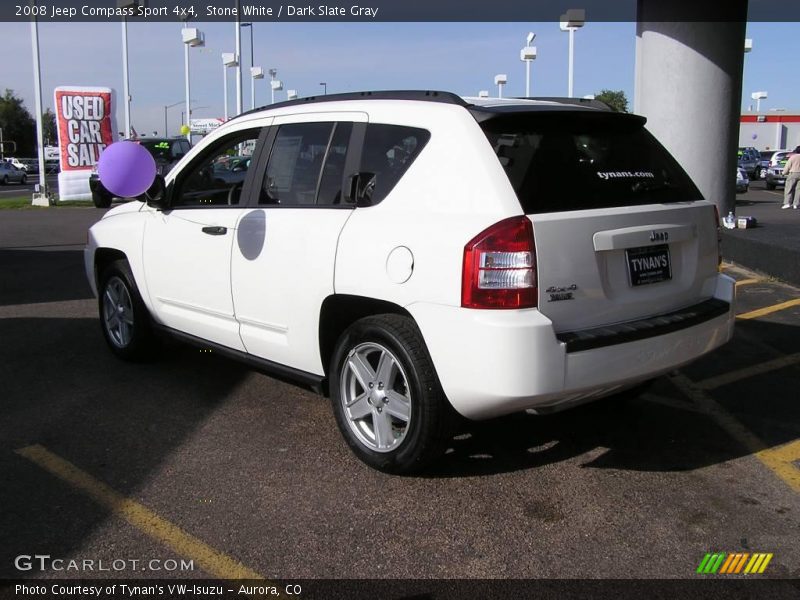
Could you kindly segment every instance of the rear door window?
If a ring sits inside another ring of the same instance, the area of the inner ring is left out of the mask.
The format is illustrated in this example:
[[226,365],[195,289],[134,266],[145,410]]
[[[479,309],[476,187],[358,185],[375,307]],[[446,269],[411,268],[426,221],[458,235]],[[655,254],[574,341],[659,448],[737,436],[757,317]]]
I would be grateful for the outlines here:
[[366,185],[366,199],[372,206],[383,200],[394,187],[419,154],[430,138],[430,133],[423,129],[395,125],[371,123],[367,125],[362,152],[360,174],[370,181]]
[[631,206],[645,204],[693,201],[702,199],[700,192],[677,162],[643,126],[644,120],[632,115],[601,113],[547,112],[503,115],[483,121],[481,125],[509,179],[526,214]]

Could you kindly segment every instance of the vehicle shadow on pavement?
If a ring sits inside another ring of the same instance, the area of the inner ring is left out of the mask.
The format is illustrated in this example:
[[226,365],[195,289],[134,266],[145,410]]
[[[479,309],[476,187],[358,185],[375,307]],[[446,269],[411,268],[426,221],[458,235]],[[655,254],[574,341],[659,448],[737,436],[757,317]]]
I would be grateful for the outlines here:
[[108,512],[69,485],[14,452],[37,443],[126,496],[137,497],[137,490],[164,467],[164,463],[223,404],[248,371],[234,362],[199,355],[197,350],[188,347],[166,348],[158,362],[139,364],[124,363],[114,358],[104,344],[97,319],[82,318],[0,318],[0,378],[5,382],[0,423],[0,522],[4,542],[0,557],[0,578],[32,575],[15,571],[13,562],[15,555],[43,553],[56,557],[69,556],[91,538],[96,527],[110,520]]
[[[639,398],[619,400],[611,397],[558,413],[544,416],[517,414],[485,422],[463,422],[444,459],[427,473],[427,477],[458,477],[532,469],[586,455],[581,467],[659,472],[689,471],[741,457],[751,453],[743,444],[729,436],[713,417],[694,404],[664,376]],[[796,401],[800,380],[800,366],[790,365],[778,370],[752,375],[703,391],[718,407],[760,438],[767,447],[774,447],[800,438],[800,405]],[[730,343],[682,370],[694,382],[739,371],[798,351],[800,332],[796,326],[766,321],[747,321],[736,324],[738,333]]]
[[83,251],[71,246],[37,249],[18,249],[0,248],[0,270],[3,274],[3,285],[0,294],[0,306],[49,302],[92,298],[92,292],[83,273]]

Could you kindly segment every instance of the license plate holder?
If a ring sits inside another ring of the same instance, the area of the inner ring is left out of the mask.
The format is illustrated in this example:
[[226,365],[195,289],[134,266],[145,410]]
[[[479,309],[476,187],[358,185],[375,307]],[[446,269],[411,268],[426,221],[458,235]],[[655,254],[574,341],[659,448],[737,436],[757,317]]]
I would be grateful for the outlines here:
[[627,267],[630,285],[634,287],[667,281],[672,279],[670,250],[668,244],[630,248],[625,250]]

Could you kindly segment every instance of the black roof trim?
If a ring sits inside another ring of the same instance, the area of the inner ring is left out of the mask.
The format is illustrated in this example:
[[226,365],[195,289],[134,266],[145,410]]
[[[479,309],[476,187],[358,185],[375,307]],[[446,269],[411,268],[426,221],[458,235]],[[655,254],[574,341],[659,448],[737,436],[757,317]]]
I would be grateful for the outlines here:
[[514,99],[527,100],[531,100],[553,102],[563,104],[589,107],[602,110],[615,112],[610,106],[600,100],[584,98],[564,97],[517,97]]
[[250,114],[271,109],[320,103],[355,100],[409,100],[434,102],[458,105],[464,107],[472,106],[459,96],[451,92],[431,90],[388,90],[384,91],[372,91],[352,92],[306,97],[267,105],[242,113],[233,119]]

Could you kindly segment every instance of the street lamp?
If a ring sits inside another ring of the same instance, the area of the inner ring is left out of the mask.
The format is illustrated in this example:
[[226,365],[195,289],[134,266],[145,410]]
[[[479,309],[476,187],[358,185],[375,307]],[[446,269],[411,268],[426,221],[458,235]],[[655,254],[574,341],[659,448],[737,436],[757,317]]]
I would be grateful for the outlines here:
[[253,75],[254,69],[254,45],[253,31],[254,27],[252,21],[247,23],[241,23],[240,27],[244,28],[245,27],[249,28],[250,36],[250,70],[253,81],[251,81],[251,109],[255,109],[255,79],[259,78],[263,78],[263,69],[261,69],[261,76],[257,77]]
[[744,42],[744,53],[748,53],[752,51],[753,45],[753,40],[749,38],[746,38]]
[[526,38],[526,46],[521,49],[520,54],[520,60],[526,63],[526,97],[531,97],[530,86],[530,72],[531,64],[536,58],[537,54],[537,50],[535,46],[531,46],[531,44],[535,38],[536,34],[532,32],[529,32]]
[[278,69],[272,68],[268,70],[270,77],[271,99],[271,103],[274,104],[275,100],[275,91],[279,91],[283,90],[283,82],[277,79],[276,80],[277,70]]
[[502,98],[502,91],[503,87],[507,82],[507,74],[499,74],[495,76],[494,81],[495,85],[497,85],[498,89],[498,98]]
[[757,102],[756,111],[757,113],[760,112],[760,100],[768,98],[768,91],[758,91],[751,94],[751,98]]
[[252,80],[251,85],[251,104],[254,109],[255,107],[255,91],[256,79],[264,79],[264,71],[262,67],[251,67],[250,71]]
[[[184,28],[181,30],[184,47],[185,83],[186,124],[190,126],[191,115],[190,96],[189,56],[189,47],[200,47],[204,46],[204,34],[196,28],[192,28],[186,27],[186,22],[184,22]],[[186,134],[189,142],[191,142],[191,130]]]
[[319,85],[323,86],[323,95],[327,95],[327,83],[325,82],[320,82]]
[[241,13],[240,4],[240,0],[235,0],[236,15],[235,30],[235,51],[237,63],[236,68],[236,113],[237,115],[241,114],[243,109],[242,102],[242,73],[240,56],[241,58],[241,28],[239,20],[239,16]]
[[[123,68],[124,117],[125,121],[125,132],[124,139],[130,139],[131,123],[130,108],[131,98],[129,86],[129,69],[128,52],[127,29],[127,17],[123,17],[121,22],[122,38]],[[127,9],[135,9],[139,6],[147,6],[147,0],[118,0],[117,3],[118,8]]]
[[573,97],[573,74],[574,52],[574,34],[576,30],[584,26],[585,22],[585,10],[581,9],[568,9],[567,12],[560,17],[560,30],[569,32],[569,56],[568,79],[568,97]]
[[235,53],[222,53],[223,72],[224,106],[224,117],[227,122],[229,116],[228,103],[227,72],[228,68],[238,66],[238,61]]
[[287,90],[287,100],[296,100],[298,97],[298,91],[296,90]]
[[165,137],[169,137],[168,130],[167,111],[168,109],[179,105],[183,103],[183,101],[181,101],[168,105],[164,105],[164,125],[165,123],[164,133]]
[[481,98],[487,98],[489,97],[489,93],[488,90],[480,90],[478,93],[478,97]]

